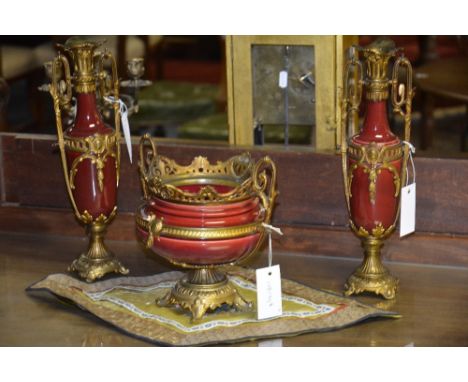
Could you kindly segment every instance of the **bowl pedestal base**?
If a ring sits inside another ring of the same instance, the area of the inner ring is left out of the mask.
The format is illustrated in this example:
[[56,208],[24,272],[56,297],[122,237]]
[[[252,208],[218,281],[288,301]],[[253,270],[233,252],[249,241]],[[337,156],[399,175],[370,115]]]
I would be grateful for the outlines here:
[[236,309],[241,311],[250,310],[253,306],[252,302],[246,301],[229,281],[227,276],[222,272],[209,268],[201,268],[192,270],[185,275],[173,288],[165,297],[156,301],[159,306],[179,306],[190,311],[192,316],[192,321],[197,321],[201,319],[208,310],[213,310],[225,304]]

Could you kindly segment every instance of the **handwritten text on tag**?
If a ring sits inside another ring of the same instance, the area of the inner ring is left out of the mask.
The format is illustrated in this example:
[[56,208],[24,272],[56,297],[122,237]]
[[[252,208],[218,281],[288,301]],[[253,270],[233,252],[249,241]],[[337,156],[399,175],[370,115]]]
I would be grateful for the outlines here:
[[281,282],[280,268],[278,264],[273,266],[262,268],[256,270],[257,298],[257,319],[260,320],[275,317],[282,315],[282,305]]

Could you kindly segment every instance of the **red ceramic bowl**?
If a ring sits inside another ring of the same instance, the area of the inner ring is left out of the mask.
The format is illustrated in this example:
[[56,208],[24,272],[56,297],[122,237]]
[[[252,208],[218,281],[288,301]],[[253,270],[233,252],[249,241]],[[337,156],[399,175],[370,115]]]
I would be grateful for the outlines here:
[[253,209],[245,213],[227,217],[211,218],[202,217],[200,218],[191,218],[178,216],[167,213],[163,213],[157,209],[150,210],[155,214],[157,218],[162,218],[166,225],[183,227],[206,228],[215,228],[226,227],[249,224],[257,220],[260,214],[259,209]]
[[204,216],[217,217],[228,216],[232,214],[241,213],[248,209],[258,205],[259,201],[257,197],[247,199],[243,201],[230,203],[216,204],[194,205],[170,202],[153,196],[149,203],[150,207],[156,206],[159,208],[164,208],[174,214],[181,216],[186,216],[197,217]]
[[[165,258],[171,262],[197,266],[202,265],[220,265],[234,262],[253,251],[263,235],[259,232],[252,235],[223,240],[187,240],[165,237],[155,238],[151,250],[158,255]],[[140,240],[146,241],[148,233],[137,226],[137,233]]]
[[225,210],[218,208],[214,211],[208,212],[198,209],[199,210],[192,209],[188,210],[179,208],[177,204],[165,202],[160,200],[152,200],[144,211],[146,214],[153,213],[158,218],[163,218],[165,224],[172,226],[205,228],[214,227],[225,227],[248,224],[254,222],[260,216],[260,207],[257,197],[247,202],[235,203],[237,208],[232,208]]

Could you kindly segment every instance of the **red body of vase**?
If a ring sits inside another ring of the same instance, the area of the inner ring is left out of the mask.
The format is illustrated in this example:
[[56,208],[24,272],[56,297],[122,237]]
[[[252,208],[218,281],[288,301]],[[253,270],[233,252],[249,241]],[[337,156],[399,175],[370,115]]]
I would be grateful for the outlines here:
[[348,155],[348,167],[351,173],[350,198],[351,219],[357,228],[362,227],[369,233],[376,227],[381,226],[385,229],[389,228],[395,221],[398,210],[399,176],[403,158],[401,154],[401,140],[391,132],[387,120],[387,114],[386,101],[372,101],[368,100],[366,114],[362,131],[351,139],[350,146],[350,152],[354,151],[361,156],[364,151],[367,166],[357,166],[359,159],[353,155]]
[[117,173],[115,151],[115,138],[113,139],[114,145],[107,141],[113,138],[114,130],[104,123],[97,109],[95,93],[77,93],[77,112],[74,125],[66,131],[66,140],[73,141],[74,138],[91,138],[94,149],[91,155],[83,155],[83,152],[67,145],[66,150],[67,165],[71,172],[76,169],[73,179],[73,186],[72,191],[78,210],[82,214],[86,211],[96,220],[101,214],[107,217],[111,214],[116,204],[117,190]]

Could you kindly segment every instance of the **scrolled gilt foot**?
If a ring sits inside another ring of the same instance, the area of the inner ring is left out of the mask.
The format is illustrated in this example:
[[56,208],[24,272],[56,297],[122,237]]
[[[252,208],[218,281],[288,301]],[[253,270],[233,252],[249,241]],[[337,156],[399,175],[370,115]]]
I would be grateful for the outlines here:
[[354,285],[350,284],[348,284],[348,282],[344,285],[345,290],[344,293],[344,295],[348,297],[356,293],[360,293],[355,291]]
[[171,300],[172,295],[171,291],[169,291],[161,298],[156,299],[155,304],[161,307],[168,307],[172,305],[173,303]]
[[121,274],[125,275],[129,273],[129,270],[123,266],[121,262],[115,258],[111,258],[103,260],[101,259],[98,260],[90,259],[83,253],[78,259],[75,259],[68,269],[69,272],[77,272],[80,278],[84,280],[89,283],[93,282],[101,278],[110,273],[114,273]]
[[[193,304],[192,304],[188,307],[192,314],[191,323],[200,321],[210,307],[204,299],[197,298],[194,302]],[[214,309],[215,307],[211,308]]]
[[376,292],[377,294],[381,294],[384,298],[389,300],[395,298],[398,288],[399,280],[395,278],[392,281],[384,286],[383,289]]
[[234,300],[232,305],[234,306],[236,310],[241,311],[250,311],[253,307],[253,303],[244,299],[236,290],[236,296],[235,294]]
[[368,292],[380,295],[386,299],[395,299],[398,288],[399,280],[395,277],[388,273],[385,273],[381,275],[363,275],[358,273],[351,275],[344,286],[345,290],[344,295],[349,296],[355,294],[359,294],[364,292]]

